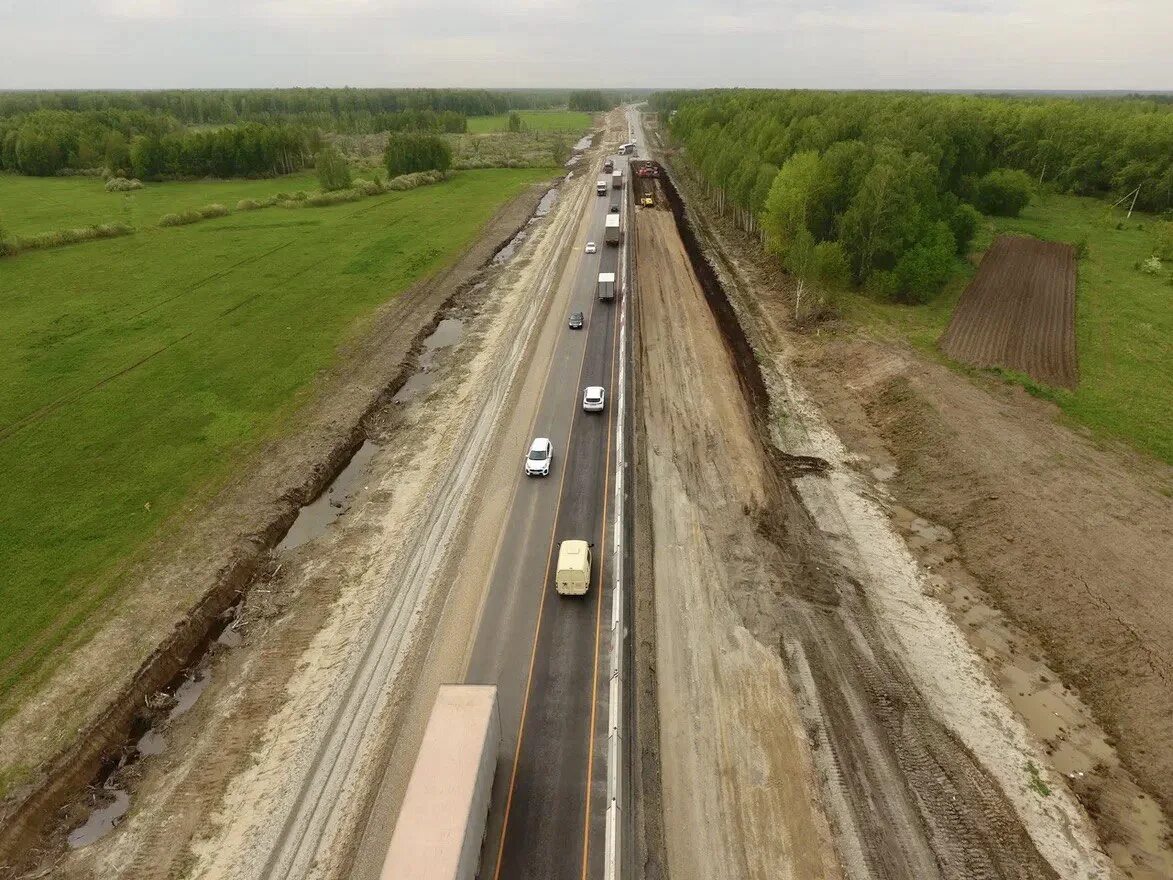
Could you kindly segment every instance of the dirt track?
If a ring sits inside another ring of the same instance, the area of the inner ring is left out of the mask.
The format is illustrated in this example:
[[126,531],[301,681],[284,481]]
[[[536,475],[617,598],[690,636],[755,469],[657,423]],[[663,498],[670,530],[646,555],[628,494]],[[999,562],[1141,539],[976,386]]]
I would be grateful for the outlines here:
[[1075,250],[1069,245],[1020,236],[999,235],[985,254],[977,274],[960,298],[940,345],[943,351],[956,360],[982,367],[1002,367],[1027,374],[1048,385],[1075,388],[1078,380],[1074,321],[1076,270]]
[[[764,360],[771,398],[786,409],[789,432],[776,438],[786,451],[822,457],[832,464],[828,475],[800,477],[793,492],[757,437],[764,426],[745,405],[738,379],[758,369],[753,359],[732,365],[666,212],[641,211],[637,220],[641,355],[645,360],[644,407],[654,549],[665,833],[671,876],[836,876],[831,849],[809,846],[830,828],[843,874],[850,877],[1107,877],[1109,870],[1073,797],[1057,790],[1044,802],[1028,789],[1027,766],[1045,767],[1047,761],[990,683],[942,607],[922,592],[916,563],[887,519],[846,470],[846,453],[798,390]],[[809,862],[798,861],[789,843],[800,838]],[[769,843],[758,836],[767,825],[774,830]],[[761,860],[745,864],[747,851]]]
[[[1037,842],[1071,808],[1070,791],[1087,810],[1115,875],[1158,880],[1173,876],[1173,847],[1165,815],[1173,787],[1169,657],[1173,655],[1171,620],[1153,574],[1173,568],[1169,469],[1125,451],[1100,449],[1056,423],[1052,408],[1018,391],[978,385],[906,349],[858,335],[795,335],[788,329],[793,307],[785,282],[755,246],[724,224],[706,223],[703,239],[754,343],[779,407],[776,424],[784,441],[841,462],[831,473],[858,502],[846,506],[847,521],[871,505],[886,528],[859,532],[861,551],[891,546],[920,569],[914,592],[900,593],[860,579],[875,610],[891,607],[889,628],[908,649],[909,669],[932,706],[998,780]],[[969,654],[977,666],[972,684],[959,692],[940,676],[954,652]],[[1021,771],[1028,759],[1041,769],[1050,793],[1041,797]],[[1025,723],[1019,757],[991,745]],[[816,483],[803,478],[799,486],[819,521]],[[1001,718],[988,737],[971,738],[982,722]],[[898,583],[899,567],[884,569],[886,584]],[[1063,878],[1084,875],[1073,866],[1058,871]],[[954,626],[941,628],[943,609]],[[1087,821],[1075,814],[1073,831]]]

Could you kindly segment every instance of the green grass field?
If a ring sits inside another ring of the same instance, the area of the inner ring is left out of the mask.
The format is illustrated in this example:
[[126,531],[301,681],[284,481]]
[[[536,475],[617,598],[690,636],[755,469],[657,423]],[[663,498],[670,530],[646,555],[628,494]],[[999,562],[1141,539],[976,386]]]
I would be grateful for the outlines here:
[[[593,117],[591,113],[576,111],[519,111],[524,129],[532,131],[560,131],[581,134],[586,132],[591,127]],[[508,130],[508,114],[489,116],[476,116],[468,118],[468,133],[481,133],[504,132]]]
[[[99,605],[118,591],[121,573],[151,539],[196,498],[206,497],[265,440],[288,426],[315,375],[330,365],[340,345],[359,331],[374,308],[455,257],[499,205],[533,182],[551,177],[549,168],[463,172],[441,184],[325,208],[245,212],[184,227],[141,229],[137,235],[18,255],[0,261],[0,454],[0,700],[0,718],[54,666],[63,644],[89,631]],[[13,228],[36,222],[75,225],[102,212],[101,181],[20,179]],[[289,180],[232,184],[162,184],[150,190],[151,214],[258,191],[298,188]],[[39,192],[55,205],[51,210],[30,205]],[[76,193],[72,216],[61,196]]]
[[219,180],[184,183],[148,183],[141,189],[126,193],[106,193],[102,179],[81,177],[39,178],[6,174],[0,176],[0,220],[9,235],[21,235],[110,222],[124,222],[139,228],[156,225],[161,215],[219,202],[232,210],[242,198],[261,198],[281,192],[320,189],[316,175],[312,171],[275,179],[255,180]]
[[[992,218],[975,244],[983,250],[997,232],[1023,233],[1049,240],[1076,243],[1086,239],[1090,252],[1078,265],[1076,328],[1080,383],[1075,392],[1039,387],[1029,380],[1023,382],[1032,392],[1056,401],[1065,414],[1103,437],[1121,439],[1169,463],[1173,463],[1173,314],[1169,267],[1156,277],[1139,272],[1134,265],[1151,254],[1157,220],[1137,213],[1127,222],[1119,209],[1110,214],[1105,203],[1095,199],[1062,195],[1039,196],[1018,218]],[[955,303],[975,270],[967,264],[941,296],[926,306],[902,306],[880,303],[857,294],[845,298],[845,311],[850,318],[897,333],[938,356],[936,342],[948,324]],[[1024,377],[1007,377],[1020,382]]]

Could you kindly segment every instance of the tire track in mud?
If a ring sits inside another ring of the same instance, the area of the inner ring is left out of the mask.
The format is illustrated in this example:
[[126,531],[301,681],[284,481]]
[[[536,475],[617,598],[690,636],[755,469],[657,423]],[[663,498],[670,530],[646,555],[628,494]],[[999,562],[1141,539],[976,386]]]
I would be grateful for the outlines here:
[[[836,834],[836,844],[847,876],[874,878],[944,878],[962,880],[1059,877],[1038,851],[1004,792],[955,736],[932,716],[877,620],[866,591],[835,558],[850,558],[854,548],[819,531],[791,479],[820,480],[796,474],[785,453],[764,455],[774,478],[768,481],[758,531],[771,546],[766,554],[784,588],[774,601],[760,595],[730,596],[746,625],[761,643],[779,645],[823,776],[824,796]],[[692,268],[703,287],[739,383],[751,407],[762,450],[772,450],[769,393],[759,365],[713,267],[707,262],[671,180],[664,186]]]

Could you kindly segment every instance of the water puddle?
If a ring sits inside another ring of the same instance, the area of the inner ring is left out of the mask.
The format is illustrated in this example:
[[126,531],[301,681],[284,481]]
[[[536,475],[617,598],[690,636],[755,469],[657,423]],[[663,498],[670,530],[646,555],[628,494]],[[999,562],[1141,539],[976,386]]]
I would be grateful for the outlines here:
[[365,474],[370,461],[379,447],[370,441],[365,441],[344,469],[318,498],[301,508],[293,524],[277,547],[278,553],[296,548],[319,536],[347,510],[351,498]]
[[541,218],[547,216],[557,202],[560,192],[557,188],[552,188],[545,193],[539,202],[534,214],[534,218]]
[[1042,649],[1029,634],[1010,623],[961,563],[952,532],[896,505],[891,515],[909,546],[927,572],[933,595],[945,605],[975,651],[984,659],[993,680],[1043,745],[1055,769],[1062,774],[1099,827],[1102,843],[1115,864],[1129,877],[1144,880],[1173,877],[1173,850],[1170,846],[1170,829],[1157,804],[1141,790],[1120,763],[1119,756],[1085,704],[1042,659]]
[[402,403],[413,399],[429,389],[435,384],[436,377],[432,370],[436,353],[459,342],[464,333],[464,322],[460,319],[448,318],[439,322],[435,330],[424,341],[424,349],[419,355],[417,372],[410,377],[392,398],[392,403]]
[[126,748],[119,757],[106,765],[98,781],[101,804],[90,811],[85,822],[70,832],[66,841],[71,849],[84,848],[115,829],[131,805],[130,793],[119,784],[120,772],[143,757],[160,755],[167,749],[167,741],[162,729],[192,709],[212,679],[206,661],[209,647],[217,644],[232,647],[240,643],[243,637],[236,627],[237,604],[226,610],[220,620],[208,635],[206,646],[195,663],[175,678],[160,697],[171,705],[165,716],[154,720],[144,719],[137,722],[131,734],[133,745]]
[[70,833],[68,837],[68,844],[71,849],[77,849],[87,846],[104,836],[115,828],[130,807],[130,798],[127,792],[120,789],[103,787],[102,791],[110,798],[109,802],[93,810],[85,823]]
[[499,250],[491,262],[495,265],[502,265],[510,260],[515,255],[517,250],[525,240],[528,234],[528,229],[523,228]]

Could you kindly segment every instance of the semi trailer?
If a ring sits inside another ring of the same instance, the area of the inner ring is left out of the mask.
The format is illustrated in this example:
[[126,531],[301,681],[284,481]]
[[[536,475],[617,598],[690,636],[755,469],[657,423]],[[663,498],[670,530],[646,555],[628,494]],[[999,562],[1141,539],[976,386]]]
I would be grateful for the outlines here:
[[500,745],[500,723],[495,685],[444,685],[439,688],[410,779],[381,873],[381,880],[474,880],[478,872],[494,774]]
[[618,169],[611,174],[612,188],[618,190],[622,188],[623,182],[623,171]]

